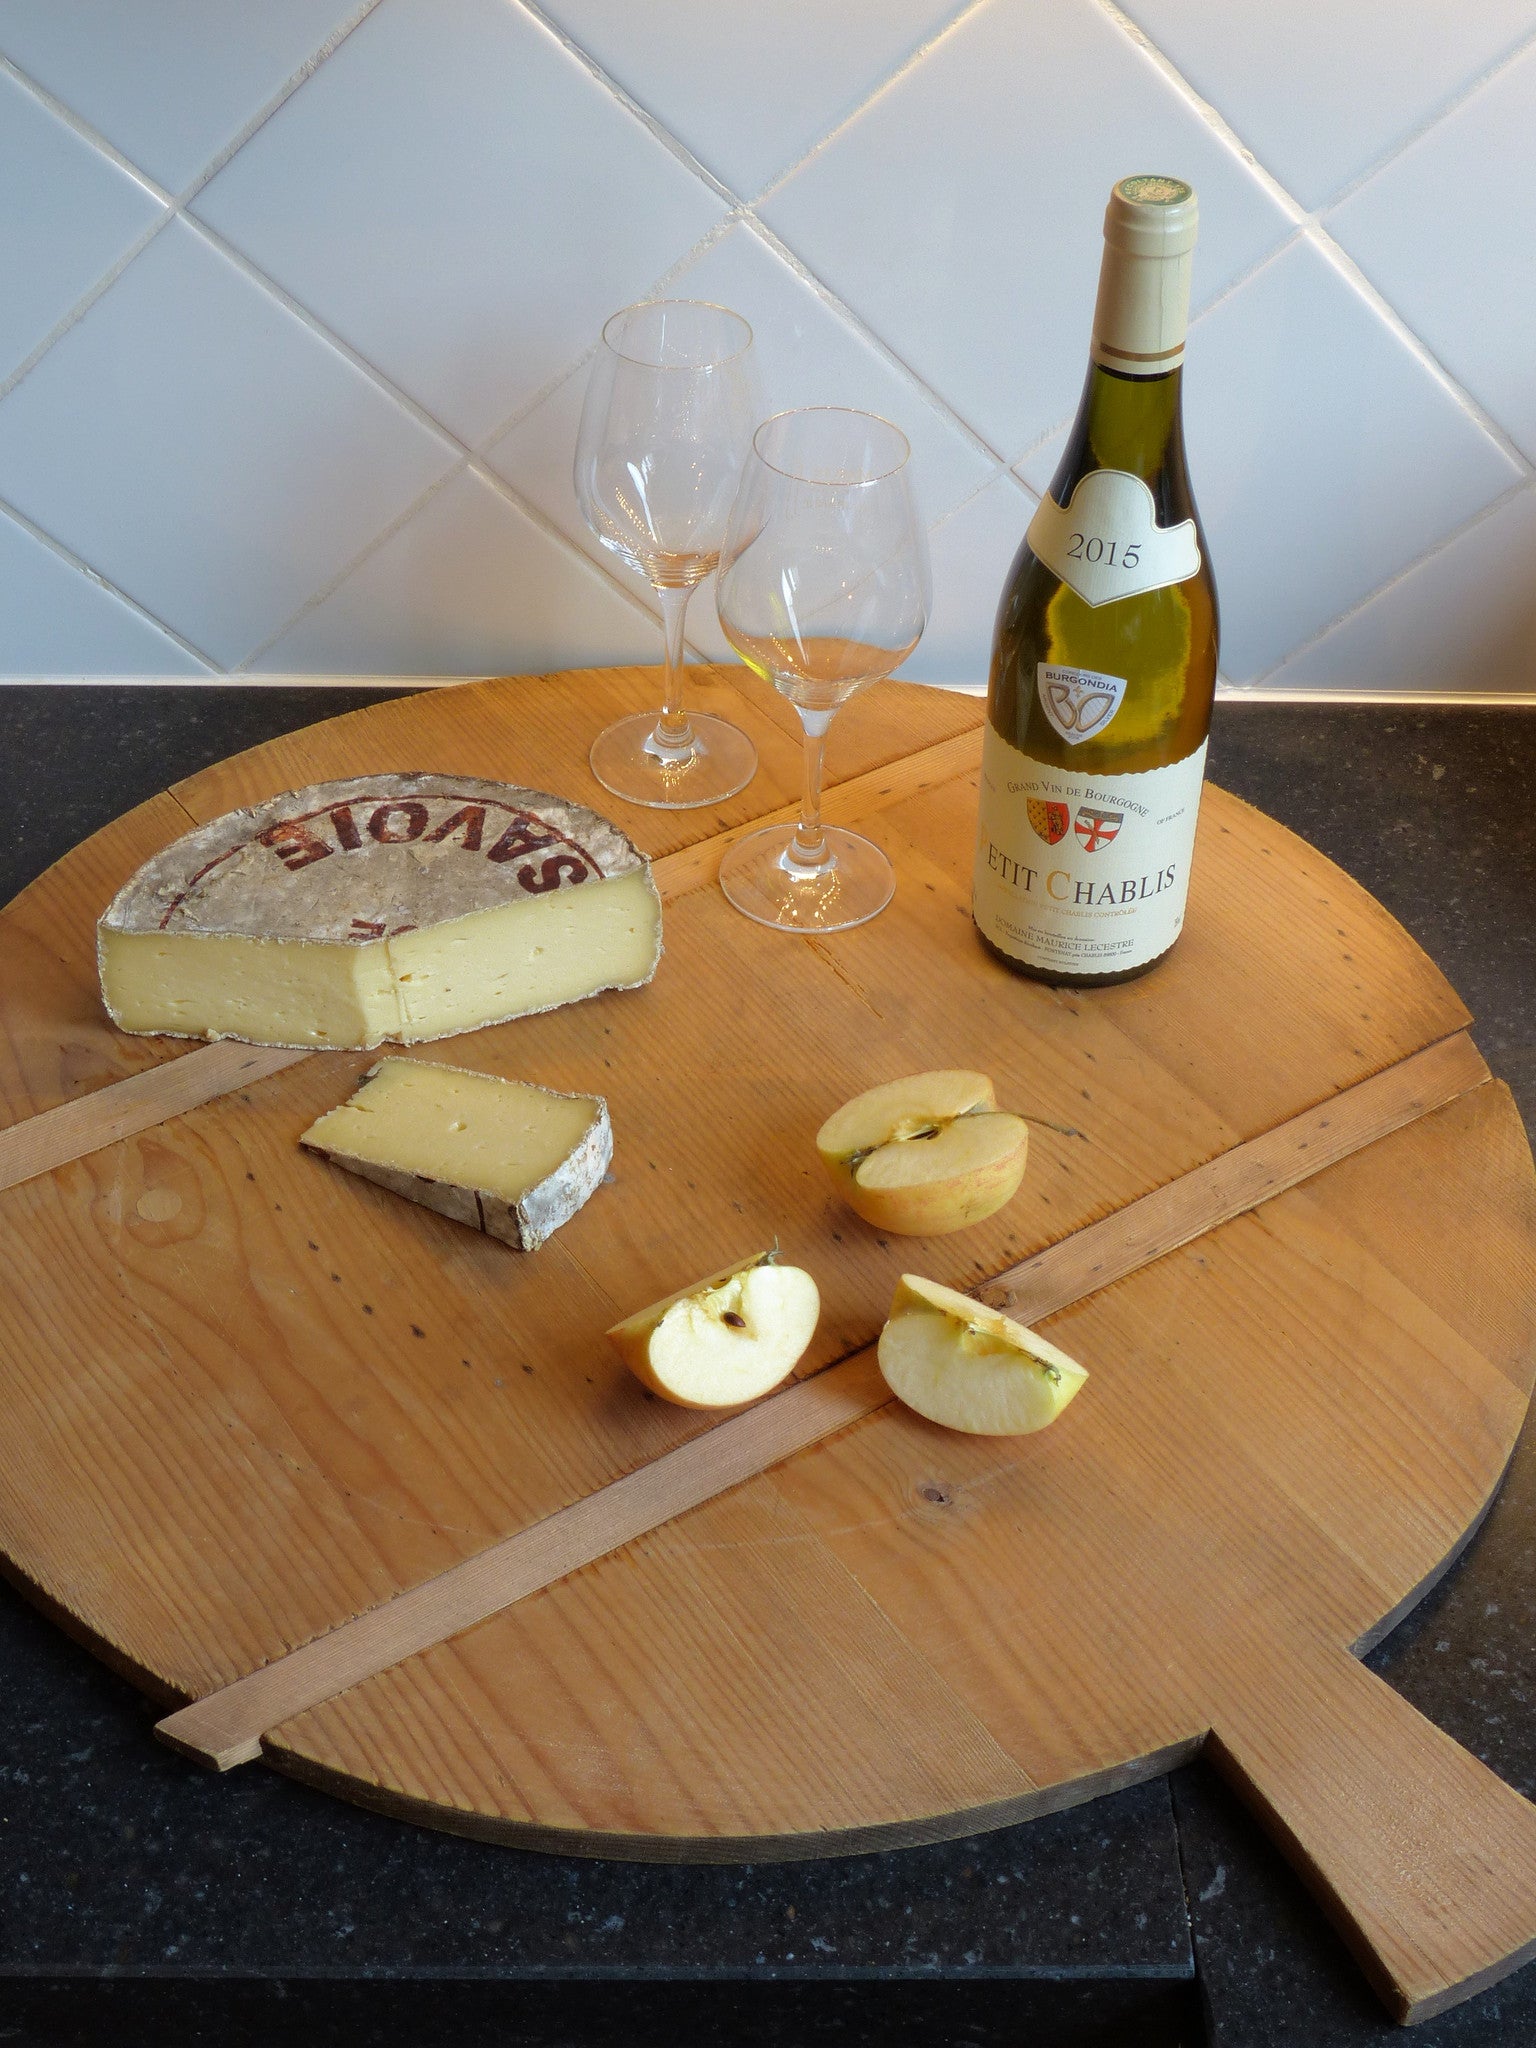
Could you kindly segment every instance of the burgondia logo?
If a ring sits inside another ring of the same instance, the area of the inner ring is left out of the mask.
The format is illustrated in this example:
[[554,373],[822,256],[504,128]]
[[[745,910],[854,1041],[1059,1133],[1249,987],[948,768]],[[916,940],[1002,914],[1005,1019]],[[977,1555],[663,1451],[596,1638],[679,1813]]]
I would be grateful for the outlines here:
[[1041,663],[1037,669],[1037,690],[1042,707],[1053,728],[1070,745],[1077,745],[1103,732],[1121,708],[1127,688],[1126,678],[1066,666]]

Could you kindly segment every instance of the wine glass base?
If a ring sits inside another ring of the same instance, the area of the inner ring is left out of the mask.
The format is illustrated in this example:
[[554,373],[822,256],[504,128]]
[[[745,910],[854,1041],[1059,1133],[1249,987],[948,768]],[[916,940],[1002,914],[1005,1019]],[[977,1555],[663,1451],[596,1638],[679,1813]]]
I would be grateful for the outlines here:
[[789,866],[785,856],[795,836],[794,826],[767,827],[741,840],[723,857],[718,878],[723,892],[736,909],[761,924],[792,933],[830,933],[868,922],[888,904],[895,890],[894,870],[881,848],[859,835],[836,826],[823,828],[830,858],[822,868],[810,872]]
[[609,726],[594,741],[589,756],[592,773],[605,789],[629,802],[659,809],[689,809],[716,803],[744,789],[757,770],[757,752],[751,739],[735,725],[710,715],[690,711],[688,719],[694,742],[689,752],[676,757],[654,744],[659,713],[630,715]]

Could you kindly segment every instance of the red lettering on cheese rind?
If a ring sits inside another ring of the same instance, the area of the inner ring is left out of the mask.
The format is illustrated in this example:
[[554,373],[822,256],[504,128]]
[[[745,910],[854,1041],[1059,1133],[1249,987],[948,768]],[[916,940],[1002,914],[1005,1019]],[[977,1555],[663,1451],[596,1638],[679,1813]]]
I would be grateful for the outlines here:
[[571,884],[581,883],[587,879],[588,871],[585,861],[570,854],[558,854],[545,861],[536,874],[532,867],[518,870],[517,878],[519,885],[530,893],[544,893],[564,886],[563,877],[568,873]]
[[499,864],[515,861],[558,843],[561,836],[525,813],[517,813],[498,839],[486,852],[486,859]]
[[[371,837],[379,844],[390,845],[411,843],[423,836],[429,821],[429,813],[425,803],[413,798],[381,802],[371,816],[367,828]],[[403,831],[393,829],[391,819],[398,815],[405,817],[407,828]]]
[[306,829],[306,820],[281,820],[257,835],[257,842],[271,849],[289,871],[297,871],[331,855],[333,850],[314,833]]
[[339,845],[343,851],[355,851],[361,849],[362,841],[350,805],[343,802],[331,808],[328,814],[332,822]]
[[457,831],[463,829],[462,850],[466,852],[478,852],[482,850],[482,838],[486,817],[486,805],[479,803],[463,805],[426,835],[426,843],[439,843],[447,841]]
[[[156,925],[165,931],[211,875],[254,845],[276,854],[284,868],[296,872],[335,851],[359,851],[366,845],[352,811],[373,804],[376,818],[381,809],[423,804],[446,804],[458,807],[443,823],[422,835],[428,842],[447,841],[462,824],[465,834],[458,850],[491,858],[495,848],[483,847],[484,826],[490,811],[507,814],[510,821],[502,836],[534,826],[537,832],[521,850],[525,853],[553,843],[567,847],[576,858],[551,881],[540,879],[524,884],[537,894],[560,885],[560,873],[568,873],[573,881],[605,876],[600,862],[579,841],[523,808],[495,798],[472,798],[458,791],[420,797],[390,798],[376,791],[283,818],[210,858],[171,899]],[[320,819],[329,823],[337,841],[335,849],[306,829]],[[518,857],[511,851],[500,856],[502,861]],[[404,840],[387,839],[377,843],[409,843]]]

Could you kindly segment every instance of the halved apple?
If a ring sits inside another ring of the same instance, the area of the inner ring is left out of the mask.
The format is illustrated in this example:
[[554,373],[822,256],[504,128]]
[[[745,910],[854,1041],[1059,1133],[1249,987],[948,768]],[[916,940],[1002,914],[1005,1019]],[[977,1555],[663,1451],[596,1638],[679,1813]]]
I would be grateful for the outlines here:
[[1073,1359],[1030,1329],[956,1291],[910,1273],[901,1277],[878,1346],[878,1363],[888,1385],[904,1403],[929,1420],[963,1432],[986,1435],[1012,1435],[1033,1432],[1053,1422],[1089,1376]]
[[1024,1174],[1028,1148],[1028,1127],[1022,1118],[997,1110],[993,1085],[986,1075],[965,1070],[941,1070],[913,1075],[875,1087],[849,1101],[823,1124],[816,1138],[817,1151],[840,1194],[867,1223],[900,1235],[937,1235],[960,1229],[992,1215],[1015,1194]]
[[632,1315],[606,1332],[626,1364],[647,1388],[669,1401],[691,1408],[733,1407],[755,1400],[782,1382],[807,1349],[819,1321],[820,1297],[814,1278],[801,1268],[778,1264],[776,1252],[746,1258]]

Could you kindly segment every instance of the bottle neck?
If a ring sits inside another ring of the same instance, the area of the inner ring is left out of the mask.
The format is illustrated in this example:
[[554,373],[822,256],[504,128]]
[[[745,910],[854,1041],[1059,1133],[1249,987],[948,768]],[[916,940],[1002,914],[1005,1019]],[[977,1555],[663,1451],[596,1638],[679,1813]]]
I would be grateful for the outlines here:
[[1192,257],[1192,247],[1171,255],[1139,254],[1107,242],[1102,261],[1093,330],[1092,362],[1132,375],[1156,376],[1176,368],[1182,362],[1188,318]]
[[1183,470],[1182,371],[1179,367],[1155,377],[1129,377],[1095,361],[1090,365],[1078,416],[1069,446],[1079,473],[1086,468],[1114,469],[1135,475],[1151,485],[1171,464]]

